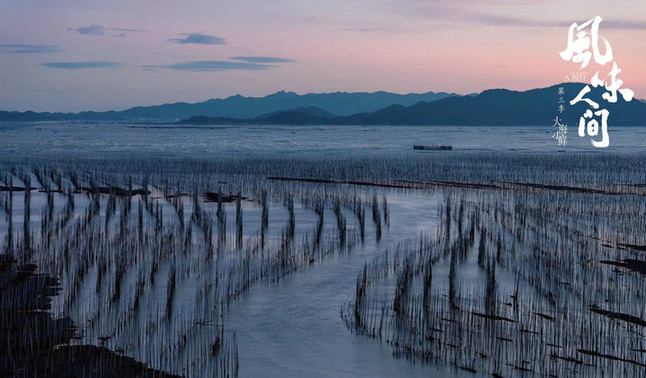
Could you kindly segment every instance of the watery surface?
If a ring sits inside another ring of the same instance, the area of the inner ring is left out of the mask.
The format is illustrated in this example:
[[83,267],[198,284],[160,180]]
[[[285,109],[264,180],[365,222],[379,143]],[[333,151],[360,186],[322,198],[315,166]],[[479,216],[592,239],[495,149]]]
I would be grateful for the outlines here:
[[394,195],[388,199],[391,216],[391,227],[385,231],[380,243],[375,241],[374,224],[366,222],[366,243],[358,246],[347,255],[326,260],[321,264],[308,267],[288,276],[277,284],[254,286],[229,308],[227,326],[237,329],[240,357],[240,373],[244,376],[309,376],[313,377],[336,376],[392,377],[397,376],[433,376],[442,377],[455,376],[455,372],[429,365],[414,364],[404,359],[393,359],[391,349],[388,345],[365,337],[352,334],[342,321],[339,312],[343,303],[353,297],[357,274],[362,268],[365,261],[381,250],[394,247],[398,240],[418,236],[420,231],[430,229],[438,224],[437,199],[426,196]]
[[552,135],[555,129],[550,127],[466,127],[312,126],[204,126],[136,125],[100,123],[94,124],[78,124],[62,122],[42,123],[0,123],[0,155],[19,155],[102,154],[106,155],[144,153],[168,156],[242,155],[249,156],[293,155],[298,156],[388,154],[421,153],[412,150],[413,144],[449,144],[456,150],[533,151],[562,151],[566,152],[587,151],[637,151],[646,147],[646,129],[634,127],[610,128],[610,147],[602,150],[592,147],[589,136],[579,137],[576,128],[569,128],[567,146],[558,146]]

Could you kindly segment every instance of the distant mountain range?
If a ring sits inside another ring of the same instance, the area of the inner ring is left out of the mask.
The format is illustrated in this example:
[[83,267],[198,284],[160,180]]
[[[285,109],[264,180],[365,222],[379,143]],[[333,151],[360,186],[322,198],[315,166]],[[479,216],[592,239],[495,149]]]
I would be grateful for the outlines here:
[[[573,127],[578,125],[580,118],[590,106],[582,101],[572,106],[567,102],[577,96],[585,84],[579,83],[564,83],[555,86],[525,91],[513,91],[505,89],[497,89],[487,90],[477,95],[461,96],[453,96],[430,102],[419,102],[410,106],[392,105],[374,112],[367,112],[346,116],[331,116],[320,109],[293,109],[255,118],[245,119],[195,117],[179,122],[185,124],[301,124],[362,125],[497,125],[503,126],[552,125],[557,115],[561,122]],[[601,88],[592,88],[591,92],[586,96],[610,112],[608,124],[620,126],[646,126],[646,103],[639,100],[626,103],[619,94],[617,103],[609,103],[601,98],[605,90]],[[559,87],[564,89],[564,111],[559,113]]]
[[459,95],[442,92],[438,93],[430,92],[419,94],[398,94],[386,92],[362,93],[350,93],[342,92],[299,95],[295,93],[281,91],[264,97],[246,97],[239,95],[233,96],[223,99],[213,99],[198,103],[186,103],[182,102],[155,106],[137,107],[122,111],[66,113],[56,113],[16,112],[0,111],[0,121],[37,121],[60,120],[102,120],[146,122],[165,122],[181,120],[195,116],[214,117],[223,117],[239,119],[252,119],[260,116],[293,109],[304,109],[315,107],[333,116],[344,116],[364,112],[372,112],[394,104],[406,106],[412,105],[421,101],[428,102]]
[[[140,122],[173,121],[180,119],[179,124],[223,124],[228,125],[249,124],[272,125],[508,125],[552,125],[556,116],[571,127],[578,125],[580,118],[590,106],[583,101],[571,107],[568,102],[575,97],[586,84],[580,83],[564,83],[549,87],[524,91],[515,91],[504,89],[493,89],[466,96],[435,92],[402,95],[384,92],[366,93],[347,93],[343,92],[299,95],[291,92],[280,92],[260,98],[236,96],[193,104],[179,103],[147,107],[137,107],[123,111],[67,113],[0,112],[0,121],[89,120],[136,121]],[[608,103],[600,96],[606,91],[602,88],[593,88],[591,93],[586,96],[610,111],[609,124],[620,126],[646,126],[646,104],[642,99],[625,103],[619,94],[617,103]],[[558,88],[564,88],[564,109],[562,113],[558,111]]]

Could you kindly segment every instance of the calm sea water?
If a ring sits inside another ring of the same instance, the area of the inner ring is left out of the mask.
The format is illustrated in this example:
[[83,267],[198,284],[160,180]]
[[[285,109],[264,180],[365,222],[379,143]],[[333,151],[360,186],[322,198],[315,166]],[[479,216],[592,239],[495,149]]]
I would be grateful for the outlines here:
[[[567,146],[558,146],[556,140],[552,139],[553,127],[463,127],[321,126],[198,126],[142,125],[104,123],[86,124],[63,122],[44,122],[40,123],[0,123],[0,155],[20,156],[96,155],[141,154],[172,156],[254,156],[295,155],[293,156],[390,154],[425,153],[411,150],[414,144],[447,144],[459,151],[489,150],[500,151],[554,152],[601,151],[591,145],[589,136],[579,137],[576,128],[569,128]],[[609,128],[610,146],[602,151],[641,151],[646,147],[646,129],[635,127]]]

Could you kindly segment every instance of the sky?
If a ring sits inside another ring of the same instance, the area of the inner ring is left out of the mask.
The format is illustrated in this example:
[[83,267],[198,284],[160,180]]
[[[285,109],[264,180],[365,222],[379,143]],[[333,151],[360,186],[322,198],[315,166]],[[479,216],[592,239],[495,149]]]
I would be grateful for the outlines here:
[[493,88],[524,90],[557,84],[572,72],[586,72],[588,80],[599,68],[606,75],[609,67],[590,64],[586,68],[558,56],[567,46],[569,25],[602,16],[598,33],[610,43],[625,88],[633,89],[636,98],[646,98],[646,1],[473,0],[457,1],[381,0],[327,0],[323,1],[271,0],[148,1],[126,0],[0,0],[0,110],[43,111],[121,110],[132,107],[175,102],[196,102],[238,94],[259,97],[281,90],[303,93],[387,91],[401,93],[441,91],[467,94]]

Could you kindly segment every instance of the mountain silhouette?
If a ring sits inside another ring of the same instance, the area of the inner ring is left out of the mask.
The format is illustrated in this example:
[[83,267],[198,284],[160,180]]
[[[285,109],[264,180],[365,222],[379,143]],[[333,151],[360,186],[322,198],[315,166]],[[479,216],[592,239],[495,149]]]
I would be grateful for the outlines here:
[[[503,89],[492,89],[464,96],[442,93],[433,93],[401,95],[384,92],[366,93],[337,93],[300,95],[289,92],[280,92],[260,98],[234,96],[221,100],[212,100],[195,104],[179,103],[148,107],[138,107],[123,111],[67,113],[0,112],[0,121],[39,121],[52,120],[141,121],[148,122],[176,120],[181,119],[180,124],[220,124],[233,125],[244,124],[307,125],[481,125],[520,126],[554,124],[555,118],[572,127],[578,126],[580,118],[591,106],[582,101],[574,105],[569,104],[587,84],[581,83],[563,83],[548,87],[522,91]],[[605,88],[592,88],[586,97],[598,103],[600,108],[609,110],[608,124],[618,126],[646,126],[646,104],[643,100],[624,101],[620,94],[616,103],[610,103],[602,98]],[[563,89],[563,112],[559,111],[559,88]],[[368,109],[349,114],[344,114],[358,109]]]
[[313,93],[302,95],[291,92],[280,91],[264,97],[246,97],[239,95],[232,96],[224,99],[213,99],[198,103],[188,103],[182,102],[153,106],[135,107],[122,111],[68,113],[56,113],[14,112],[0,111],[0,121],[92,120],[99,120],[159,122],[175,121],[196,116],[215,117],[223,117],[241,119],[251,119],[268,114],[298,108],[315,107],[337,116],[344,116],[364,112],[371,112],[395,104],[409,106],[421,101],[432,101],[456,95],[442,92],[438,93],[430,92],[419,94],[398,94],[386,92],[365,93],[361,92],[355,93],[338,92],[317,94]]
[[[466,96],[447,98],[432,102],[423,102],[407,107],[394,105],[375,112],[359,114],[333,119],[337,124],[406,125],[542,125],[553,124],[557,115],[562,122],[572,126],[578,125],[580,118],[590,106],[582,101],[572,106],[568,102],[576,97],[586,84],[580,83],[564,83],[550,87],[523,91],[515,91],[504,89],[487,90],[475,96]],[[608,123],[615,125],[626,125],[637,126],[646,125],[646,104],[640,101],[625,102],[619,94],[617,103],[610,103],[601,98],[606,89],[591,87],[591,92],[586,97],[599,104],[599,109],[607,109],[610,113]],[[559,112],[559,88],[563,88],[564,112]]]
[[[211,119],[204,117],[182,121],[183,124],[193,123],[262,124],[305,124],[359,125],[491,125],[512,126],[553,125],[557,116],[561,123],[577,128],[580,118],[591,106],[582,101],[573,105],[568,104],[587,85],[582,83],[564,83],[549,87],[524,91],[515,91],[504,89],[490,89],[476,95],[454,96],[430,102],[419,102],[410,106],[392,105],[374,112],[367,112],[341,117],[323,117],[317,114],[296,109],[286,112],[278,112],[267,118],[245,119]],[[602,98],[605,88],[591,88],[591,92],[585,96],[599,104],[599,109],[607,109],[609,113],[608,124],[619,126],[646,126],[646,103],[639,100],[627,102],[619,95],[616,103],[610,103]],[[563,112],[559,111],[559,98],[563,97]],[[559,88],[563,88],[564,96],[559,96]]]

